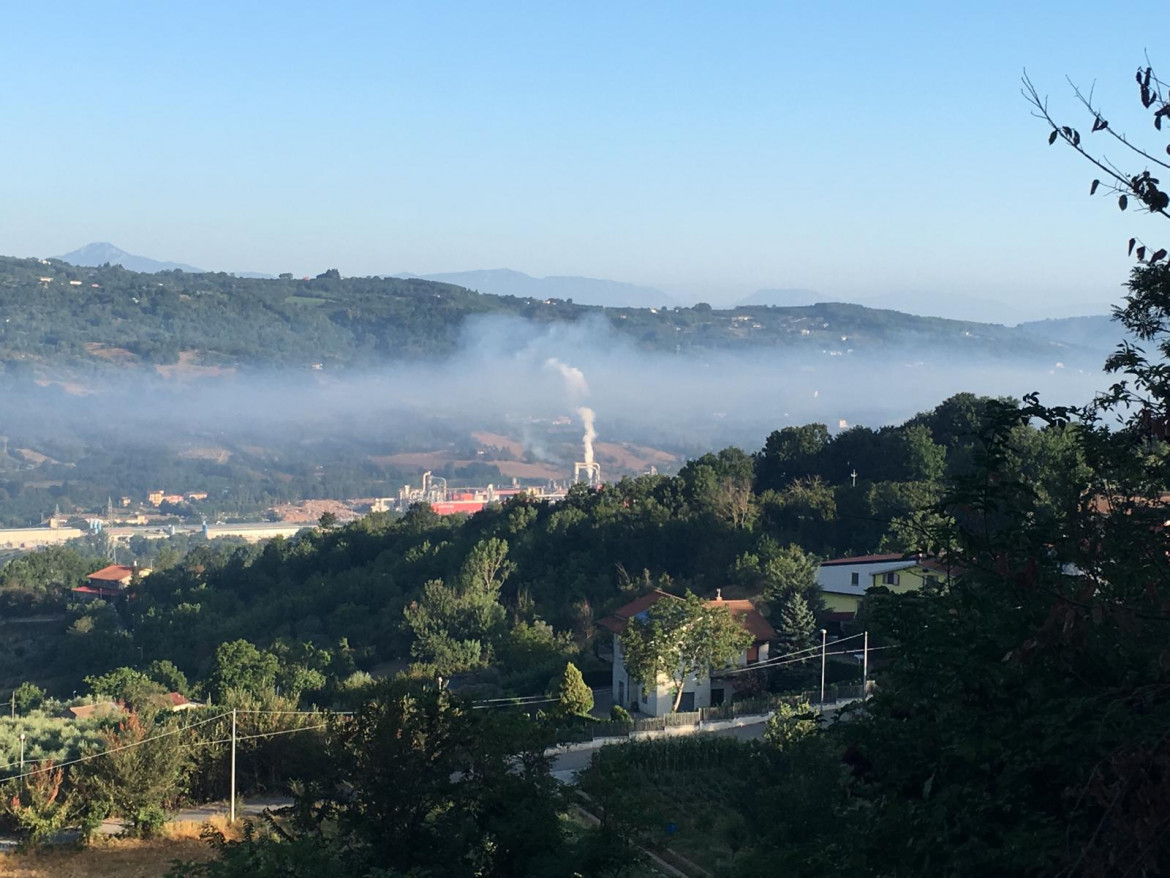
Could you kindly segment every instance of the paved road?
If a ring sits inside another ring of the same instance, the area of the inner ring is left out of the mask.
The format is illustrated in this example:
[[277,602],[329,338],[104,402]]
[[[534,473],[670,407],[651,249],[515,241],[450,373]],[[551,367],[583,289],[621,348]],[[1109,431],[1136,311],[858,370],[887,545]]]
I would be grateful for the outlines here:
[[[569,783],[575,782],[575,773],[588,767],[597,748],[574,750],[558,754],[553,758],[551,774],[559,780]],[[731,737],[741,740],[761,739],[764,728],[764,717],[757,722],[747,725],[707,731],[697,729],[692,734],[711,734]]]
[[[554,755],[551,772],[557,779],[567,783],[575,783],[575,774],[588,767],[597,748],[572,750]],[[690,734],[714,734],[745,741],[762,739],[767,717],[762,717],[746,724],[727,728],[705,729],[696,729]],[[831,721],[835,713],[858,699],[848,699],[825,707],[824,711],[827,721]],[[656,733],[653,737],[661,736]]]

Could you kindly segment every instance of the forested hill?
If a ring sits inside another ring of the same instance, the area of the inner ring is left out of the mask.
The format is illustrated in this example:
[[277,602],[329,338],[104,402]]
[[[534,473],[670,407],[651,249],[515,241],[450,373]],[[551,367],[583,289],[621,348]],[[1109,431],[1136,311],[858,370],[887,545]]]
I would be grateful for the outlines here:
[[499,314],[541,324],[599,319],[643,349],[675,353],[709,350],[785,348],[815,355],[898,349],[917,357],[933,351],[989,357],[1022,356],[1042,361],[1077,360],[1082,352],[1074,346],[1001,326],[929,318],[844,304],[822,303],[804,307],[715,310],[705,305],[667,310],[584,306],[565,301],[490,295],[447,284],[400,278],[341,278],[334,270],[312,279],[251,279],[220,273],[193,274],[180,271],[140,274],[116,266],[78,267],[61,261],[0,257],[0,361],[8,372],[33,376],[66,370],[168,366],[244,366],[261,365],[345,367],[395,360],[441,357],[457,350],[470,318]]

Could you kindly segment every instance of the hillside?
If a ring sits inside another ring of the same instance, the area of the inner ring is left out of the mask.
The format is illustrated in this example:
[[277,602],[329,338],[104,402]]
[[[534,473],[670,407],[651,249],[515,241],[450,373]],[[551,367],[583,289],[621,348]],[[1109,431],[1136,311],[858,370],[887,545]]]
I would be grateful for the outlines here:
[[571,300],[579,304],[613,307],[658,308],[676,303],[668,294],[655,288],[611,280],[574,276],[534,277],[511,269],[496,269],[446,273],[416,276],[408,274],[397,275],[453,284],[485,293],[541,299],[555,298]]
[[[445,357],[459,348],[470,319],[490,315],[515,317],[534,326],[601,321],[642,350],[676,353],[695,351],[783,349],[816,355],[887,350],[912,351],[916,359],[932,353],[981,359],[1028,358],[1037,361],[1076,360],[1077,348],[1014,328],[925,317],[838,303],[820,303],[802,307],[716,310],[703,306],[667,310],[601,307],[481,293],[450,284],[403,278],[341,278],[332,271],[313,279],[258,279],[177,271],[141,275],[117,266],[80,267],[57,260],[0,258],[0,360],[8,372],[34,377],[170,366],[187,375],[197,368],[244,368],[270,365],[330,368]],[[1099,364],[1095,354],[1085,361]]]
[[1052,340],[1089,349],[1105,352],[1112,351],[1124,332],[1123,328],[1114,318],[1105,315],[1040,320],[1020,324],[1017,328],[1022,331]]

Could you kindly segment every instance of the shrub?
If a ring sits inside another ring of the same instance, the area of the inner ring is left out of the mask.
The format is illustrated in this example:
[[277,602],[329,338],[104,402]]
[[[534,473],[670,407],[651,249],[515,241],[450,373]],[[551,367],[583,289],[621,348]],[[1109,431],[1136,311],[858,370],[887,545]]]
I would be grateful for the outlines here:
[[802,701],[795,704],[781,702],[767,721],[763,737],[768,745],[783,751],[814,732],[817,727],[817,719],[808,701]]
[[594,705],[593,691],[586,685],[578,668],[571,662],[567,662],[563,673],[554,694],[558,701],[558,707],[561,713],[571,715],[579,715],[588,714]]
[[24,714],[41,706],[44,702],[46,694],[44,690],[32,683],[25,681],[15,691],[13,695],[15,710]]
[[133,814],[132,823],[136,835],[145,838],[156,836],[165,824],[167,819],[166,814],[159,805],[149,804],[141,807]]
[[615,704],[611,707],[610,714],[610,718],[612,722],[633,725],[633,718],[627,709],[619,704]]
[[64,774],[63,769],[55,766],[51,759],[31,766],[29,775],[19,780],[7,783],[3,795],[5,812],[17,823],[28,845],[35,846],[54,835],[64,826],[68,812],[68,804],[61,790]]

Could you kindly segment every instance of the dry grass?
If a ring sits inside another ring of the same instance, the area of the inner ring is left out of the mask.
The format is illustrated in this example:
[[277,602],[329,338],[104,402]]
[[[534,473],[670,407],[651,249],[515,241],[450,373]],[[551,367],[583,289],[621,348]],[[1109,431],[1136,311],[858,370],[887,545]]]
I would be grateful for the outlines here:
[[[176,860],[205,861],[214,858],[214,850],[199,837],[203,824],[192,822],[167,824],[163,837],[147,840],[116,838],[98,838],[90,847],[80,848],[69,846],[43,849],[30,853],[14,853],[0,854],[0,878],[157,878],[166,874]],[[211,821],[220,831],[226,831],[226,819],[216,818]]]

